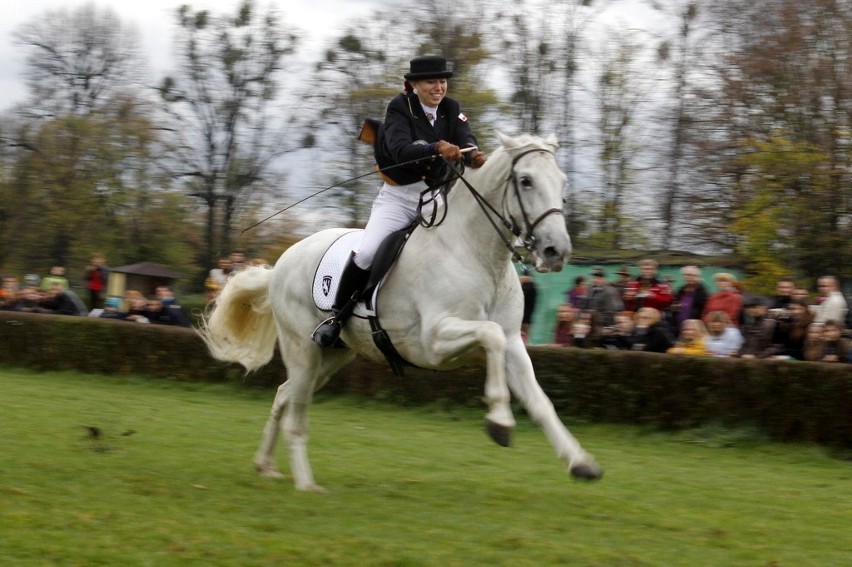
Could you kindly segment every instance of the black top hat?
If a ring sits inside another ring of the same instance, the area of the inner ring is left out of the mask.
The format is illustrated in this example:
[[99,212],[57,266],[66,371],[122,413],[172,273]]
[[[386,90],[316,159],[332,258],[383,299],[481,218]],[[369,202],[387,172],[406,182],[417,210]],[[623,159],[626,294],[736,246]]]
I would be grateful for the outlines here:
[[410,61],[410,72],[403,76],[408,81],[432,78],[451,78],[454,72],[447,70],[447,62],[444,57],[428,55],[415,58]]

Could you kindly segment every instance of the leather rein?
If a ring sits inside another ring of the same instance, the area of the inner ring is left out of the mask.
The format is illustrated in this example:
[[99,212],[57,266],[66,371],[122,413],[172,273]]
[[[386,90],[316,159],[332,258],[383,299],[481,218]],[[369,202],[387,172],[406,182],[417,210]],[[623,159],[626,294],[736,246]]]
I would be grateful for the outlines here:
[[521,258],[517,252],[511,239],[505,235],[499,224],[516,237],[520,237],[524,248],[532,254],[537,242],[533,232],[538,225],[547,217],[553,214],[564,214],[560,208],[550,208],[531,221],[521,198],[521,182],[518,177],[515,170],[516,165],[521,158],[532,153],[547,153],[553,155],[552,151],[542,148],[533,148],[522,152],[515,156],[511,163],[509,175],[505,181],[506,189],[503,193],[504,203],[510,184],[514,189],[514,193],[520,207],[523,223],[518,223],[512,215],[504,215],[498,210],[464,178],[462,170],[453,163],[445,159],[445,161],[468,189],[507,249],[511,252],[513,261],[520,262]]

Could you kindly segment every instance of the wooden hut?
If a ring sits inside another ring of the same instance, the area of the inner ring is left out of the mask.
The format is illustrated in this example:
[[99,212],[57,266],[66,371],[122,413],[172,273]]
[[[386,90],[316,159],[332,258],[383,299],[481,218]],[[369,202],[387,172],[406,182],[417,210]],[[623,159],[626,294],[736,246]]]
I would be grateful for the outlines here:
[[158,286],[168,286],[174,289],[175,282],[184,276],[165,266],[150,262],[141,262],[109,269],[110,271],[107,292],[108,296],[122,297],[126,290],[136,290],[147,296],[153,295]]

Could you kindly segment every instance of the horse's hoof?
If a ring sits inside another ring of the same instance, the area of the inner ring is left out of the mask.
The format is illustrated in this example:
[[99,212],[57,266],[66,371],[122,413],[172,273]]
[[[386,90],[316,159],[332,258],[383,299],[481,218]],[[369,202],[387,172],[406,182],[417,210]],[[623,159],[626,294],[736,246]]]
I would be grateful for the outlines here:
[[600,466],[593,462],[591,463],[580,463],[570,467],[570,473],[575,479],[582,480],[599,480],[603,475],[603,471]]
[[304,492],[308,492],[324,494],[328,493],[328,490],[321,486],[314,483],[302,486],[297,486],[296,489]]
[[258,474],[263,477],[268,478],[272,478],[277,479],[284,478],[285,475],[281,473],[273,467],[255,464],[255,468]]
[[501,446],[506,447],[510,446],[511,440],[511,428],[498,424],[490,420],[486,420],[486,430],[491,439]]

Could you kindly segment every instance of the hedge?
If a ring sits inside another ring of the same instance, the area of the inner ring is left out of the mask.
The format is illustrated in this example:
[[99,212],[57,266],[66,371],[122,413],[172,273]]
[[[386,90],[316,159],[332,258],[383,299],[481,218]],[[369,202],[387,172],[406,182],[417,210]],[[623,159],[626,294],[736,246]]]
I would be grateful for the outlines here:
[[[561,416],[598,422],[637,424],[676,430],[718,423],[733,426],[755,426],[775,440],[814,442],[848,448],[852,446],[852,365],[838,364],[687,357],[627,351],[588,350],[553,347],[531,347],[530,352],[539,382]],[[212,360],[199,336],[191,329],[141,324],[121,321],[0,311],[0,363],[44,370],[73,370],[109,374],[140,374],[185,381],[239,381],[262,387],[275,387],[286,375],[279,358],[254,374],[246,376],[240,367]],[[483,367],[467,367],[446,373],[410,368],[403,379],[393,375],[387,366],[358,359],[340,372],[325,389],[333,393],[378,397],[405,404],[446,403],[480,407],[484,384]]]

